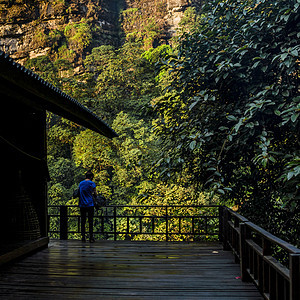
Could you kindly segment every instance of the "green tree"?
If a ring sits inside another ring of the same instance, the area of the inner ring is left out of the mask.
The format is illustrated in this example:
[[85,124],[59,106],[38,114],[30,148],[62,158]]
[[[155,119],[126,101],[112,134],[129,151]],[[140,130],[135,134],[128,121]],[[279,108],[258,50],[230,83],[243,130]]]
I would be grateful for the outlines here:
[[[250,212],[253,219],[268,229],[284,236],[288,231],[291,224],[295,225],[299,220],[299,99],[298,93],[299,83],[299,1],[217,1],[206,1],[203,7],[200,23],[192,33],[183,35],[178,48],[178,56],[169,57],[167,65],[174,78],[165,95],[157,102],[156,107],[161,116],[157,129],[165,144],[164,152],[157,168],[162,174],[173,179],[188,171],[190,180],[202,188],[207,188],[222,195],[224,200],[233,200],[242,207],[244,212]],[[289,235],[290,241],[297,243],[295,236],[299,235],[299,225]],[[277,222],[278,226],[274,226],[274,218]]]
[[60,86],[58,78],[58,71],[56,67],[53,63],[48,56],[39,56],[39,57],[27,60],[25,63],[25,67],[29,69],[30,69],[36,73],[41,74],[41,77],[45,80],[51,83],[57,87],[61,87]]
[[76,164],[88,169],[92,169],[94,172],[99,191],[115,203],[127,204],[130,203],[132,197],[136,194],[141,182],[147,181],[150,168],[148,167],[154,159],[156,150],[156,140],[148,125],[142,120],[137,120],[121,111],[116,117],[112,126],[119,133],[119,138],[115,140],[111,141],[89,130],[84,131],[76,137],[73,150],[74,157]]
[[92,41],[92,33],[90,25],[88,24],[86,20],[83,19],[79,22],[75,23],[71,23],[66,26],[64,30],[64,34],[67,39],[69,45],[74,51],[82,53],[82,51],[90,45]]
[[142,57],[143,51],[140,44],[136,43],[126,43],[120,49],[115,49],[110,46],[101,46],[93,49],[91,54],[85,60],[85,66],[91,82],[94,82],[94,89],[95,97],[98,101],[95,110],[106,119],[111,119],[121,111],[127,112],[145,119],[145,110],[153,97],[158,95],[159,91],[156,86],[154,69],[152,63]]

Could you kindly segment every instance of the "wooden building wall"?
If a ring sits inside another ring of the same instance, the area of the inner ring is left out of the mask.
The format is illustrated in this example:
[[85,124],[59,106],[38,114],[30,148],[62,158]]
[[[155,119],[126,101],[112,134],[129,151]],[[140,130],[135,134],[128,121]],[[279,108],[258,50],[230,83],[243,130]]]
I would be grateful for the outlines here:
[[14,243],[18,245],[47,236],[47,180],[46,143],[46,111],[3,94],[0,94],[1,100],[0,132],[1,174],[0,189],[1,193],[0,200],[0,239],[3,247]]

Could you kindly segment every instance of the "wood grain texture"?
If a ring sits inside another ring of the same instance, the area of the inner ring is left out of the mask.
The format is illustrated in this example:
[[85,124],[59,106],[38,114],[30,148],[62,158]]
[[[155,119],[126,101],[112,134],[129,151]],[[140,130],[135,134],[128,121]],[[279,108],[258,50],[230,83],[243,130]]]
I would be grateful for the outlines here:
[[6,246],[7,248],[3,247],[0,247],[0,266],[7,263],[24,256],[27,255],[32,252],[37,251],[42,248],[47,247],[49,241],[49,237],[44,237],[34,241],[30,241],[22,243],[17,244],[13,244]]
[[212,299],[253,300],[263,299],[255,287],[251,284],[242,282],[239,277],[239,265],[235,264],[233,255],[227,251],[223,251],[220,245],[216,244],[184,243],[101,241],[92,244],[73,241],[51,241],[48,248],[11,265],[2,266],[0,273],[0,299],[119,299]]

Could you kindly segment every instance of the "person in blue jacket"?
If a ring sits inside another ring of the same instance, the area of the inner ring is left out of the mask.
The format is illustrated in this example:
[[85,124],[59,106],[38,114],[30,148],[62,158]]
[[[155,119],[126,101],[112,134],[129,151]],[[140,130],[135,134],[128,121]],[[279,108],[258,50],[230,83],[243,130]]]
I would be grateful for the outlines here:
[[85,228],[86,220],[86,216],[88,216],[89,232],[89,240],[92,244],[95,240],[93,236],[93,226],[94,210],[94,206],[93,195],[96,195],[96,185],[93,181],[94,176],[92,172],[88,171],[85,175],[85,180],[81,181],[79,185],[79,203],[81,218],[81,227],[82,241],[84,242],[86,241]]

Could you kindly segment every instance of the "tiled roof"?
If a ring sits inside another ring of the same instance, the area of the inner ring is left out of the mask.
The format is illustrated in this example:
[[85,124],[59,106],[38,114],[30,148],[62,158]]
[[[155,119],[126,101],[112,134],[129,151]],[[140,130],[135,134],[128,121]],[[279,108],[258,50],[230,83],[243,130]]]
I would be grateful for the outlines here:
[[30,70],[29,70],[17,63],[2,51],[0,51],[0,80],[2,92],[9,94],[12,97],[16,97],[26,102],[34,103],[35,106],[48,110],[54,113],[110,138],[117,137],[117,133],[95,114],[77,101],[54,86]]

